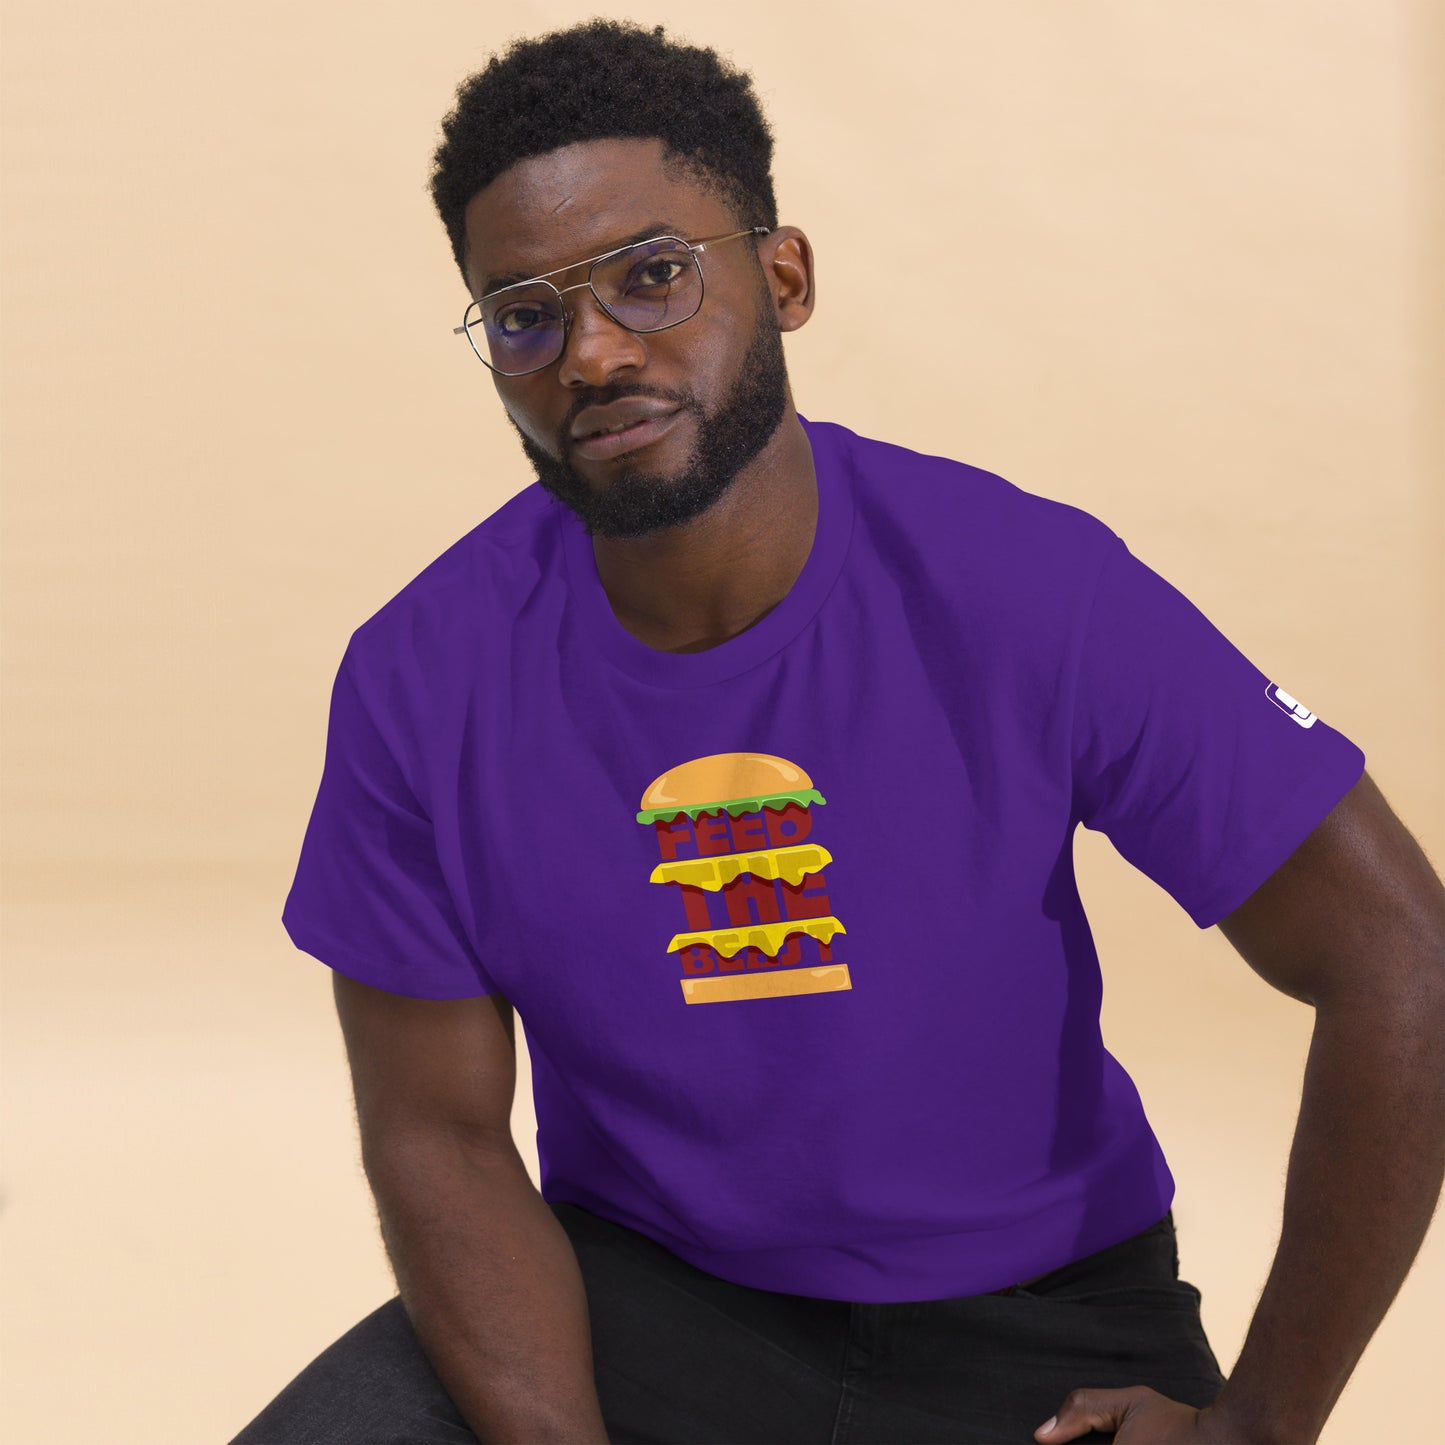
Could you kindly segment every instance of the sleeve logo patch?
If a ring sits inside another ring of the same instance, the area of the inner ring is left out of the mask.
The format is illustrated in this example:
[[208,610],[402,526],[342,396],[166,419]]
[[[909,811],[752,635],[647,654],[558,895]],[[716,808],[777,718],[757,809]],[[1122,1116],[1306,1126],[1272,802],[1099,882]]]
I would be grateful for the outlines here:
[[1306,728],[1313,726],[1318,719],[1316,714],[1283,689],[1270,682],[1266,689],[1266,696],[1300,726]]

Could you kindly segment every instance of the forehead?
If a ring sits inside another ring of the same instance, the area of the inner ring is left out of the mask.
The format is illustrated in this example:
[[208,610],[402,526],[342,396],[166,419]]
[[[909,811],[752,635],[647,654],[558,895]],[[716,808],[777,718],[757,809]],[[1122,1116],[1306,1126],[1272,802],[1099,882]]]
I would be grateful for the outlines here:
[[732,229],[732,217],[723,205],[682,172],[667,173],[661,140],[628,138],[580,142],[517,162],[471,199],[465,211],[467,281],[474,297],[516,280],[546,273],[617,247],[660,223],[661,230],[675,230],[688,239]]

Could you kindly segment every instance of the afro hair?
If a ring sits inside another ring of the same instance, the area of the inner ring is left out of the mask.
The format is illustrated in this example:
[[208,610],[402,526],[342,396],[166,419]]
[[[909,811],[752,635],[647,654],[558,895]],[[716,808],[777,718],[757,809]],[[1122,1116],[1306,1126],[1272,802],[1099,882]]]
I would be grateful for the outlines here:
[[537,38],[519,40],[458,86],[454,106],[442,120],[443,141],[434,153],[429,187],[465,282],[465,207],[478,192],[519,160],[577,142],[616,137],[661,138],[667,160],[734,212],[737,226],[778,224],[771,166],[774,140],[748,77],[713,51],[668,39],[661,24],[649,30],[631,22],[596,18]]

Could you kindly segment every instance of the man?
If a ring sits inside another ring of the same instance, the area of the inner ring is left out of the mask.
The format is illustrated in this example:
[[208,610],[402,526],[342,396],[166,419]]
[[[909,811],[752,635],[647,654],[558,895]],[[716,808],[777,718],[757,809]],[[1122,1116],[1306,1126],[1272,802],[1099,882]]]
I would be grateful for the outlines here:
[[[432,190],[472,300],[461,322],[538,477],[355,630],[336,678],[323,777],[283,921],[296,944],[332,967],[371,1186],[400,1291],[300,1374],[236,1439],[239,1445],[360,1441],[1313,1441],[1419,1248],[1441,1185],[1445,1103],[1445,890],[1366,774],[1362,752],[1254,666],[1099,520],[968,465],[871,440],[796,413],[779,341],[814,309],[813,253],[804,232],[776,221],[769,134],[745,76],[653,29],[596,21],[514,47],[461,87],[437,155]],[[1099,1039],[1100,970],[1073,878],[1070,841],[1078,823],[1101,830],[1203,927],[1218,924],[1256,972],[1317,1012],[1277,1256],[1239,1360],[1226,1381],[1200,1326],[1198,1289],[1179,1276],[1170,1175],[1130,1080]],[[540,1194],[511,1140],[513,1003],[527,1022],[539,1126]],[[891,247],[886,228],[870,230],[880,307],[915,305],[929,249]]]

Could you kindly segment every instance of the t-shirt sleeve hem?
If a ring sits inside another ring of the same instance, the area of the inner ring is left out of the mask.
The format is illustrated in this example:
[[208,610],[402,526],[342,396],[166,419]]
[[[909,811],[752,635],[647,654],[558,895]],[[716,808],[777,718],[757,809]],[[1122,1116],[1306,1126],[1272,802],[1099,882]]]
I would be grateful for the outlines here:
[[1229,878],[1195,903],[1183,906],[1200,930],[1214,926],[1250,897],[1291,855],[1364,773],[1366,759],[1361,749],[1351,742],[1348,749],[1335,754],[1323,775],[1315,774],[1305,780],[1275,816],[1275,827],[1233,871]]
[[354,950],[338,943],[322,933],[287,916],[283,916],[283,925],[295,946],[348,978],[388,992],[407,997],[434,1000],[446,1000],[486,996],[500,990],[475,972],[470,980],[453,983],[419,983],[397,977],[397,971],[357,955]]

